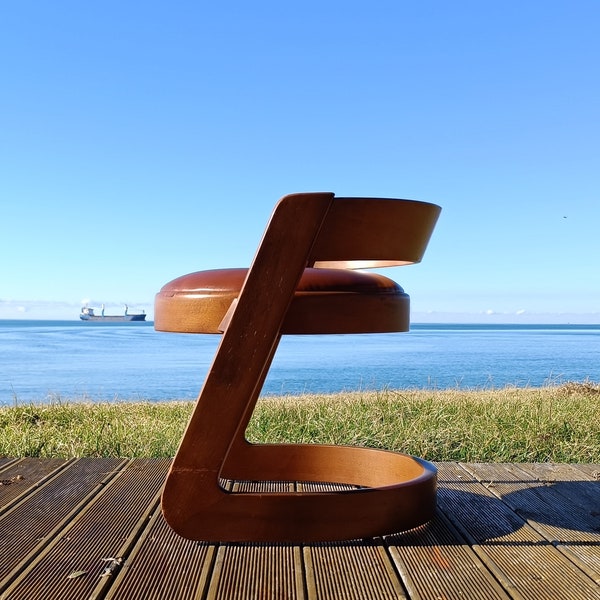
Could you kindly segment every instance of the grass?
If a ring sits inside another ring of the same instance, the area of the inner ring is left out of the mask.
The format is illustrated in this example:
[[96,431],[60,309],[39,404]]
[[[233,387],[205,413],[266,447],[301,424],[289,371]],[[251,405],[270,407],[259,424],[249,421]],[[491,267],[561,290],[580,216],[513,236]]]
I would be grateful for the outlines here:
[[[389,449],[418,455],[434,461],[505,462],[579,462],[600,463],[600,385],[589,383],[569,383],[541,388],[510,388],[470,391],[466,390],[357,392],[323,396],[313,395],[260,399],[246,436],[253,442],[290,442],[348,444]],[[60,457],[107,456],[130,457],[172,457],[194,406],[192,402],[65,402],[58,399],[45,404],[26,404],[0,408],[0,456],[19,457]]]

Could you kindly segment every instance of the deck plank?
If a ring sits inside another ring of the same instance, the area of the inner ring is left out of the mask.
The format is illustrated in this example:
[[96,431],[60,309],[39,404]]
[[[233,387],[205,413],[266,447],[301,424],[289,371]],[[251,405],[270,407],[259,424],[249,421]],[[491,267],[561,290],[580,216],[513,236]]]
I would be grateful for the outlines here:
[[473,590],[477,590],[477,598],[483,600],[506,599],[510,597],[486,567],[484,563],[468,543],[453,526],[440,509],[436,518],[425,526],[405,533],[387,537],[386,542],[394,559],[410,598],[472,598]]
[[132,538],[148,519],[148,513],[156,508],[159,494],[169,463],[138,459],[131,462],[97,494],[85,509],[45,549],[5,591],[1,598],[29,600],[55,598],[92,598],[111,582],[112,575],[104,576],[105,570],[116,565],[131,548]]
[[18,459],[6,457],[0,457],[0,477],[2,476],[2,472],[6,467],[12,463],[13,463],[20,459]]
[[[295,545],[277,544],[211,544],[180,539],[166,524],[159,508],[159,495],[170,461],[93,459],[62,461],[38,459],[0,460],[0,479],[7,477],[0,506],[0,599],[155,600],[166,598],[209,600],[256,598],[317,600],[466,598],[543,600],[558,597],[600,599],[599,465],[515,465],[439,463],[438,512],[432,523],[409,532],[373,539],[339,543]],[[231,481],[233,491],[274,490],[273,485]],[[294,484],[285,483],[285,490],[295,489]]]
[[267,600],[280,598],[291,599],[303,598],[303,587],[298,575],[302,571],[299,546],[283,544],[240,544],[231,543],[222,545],[218,548],[216,560],[206,600],[228,600],[232,598],[247,600],[258,598]]
[[215,546],[184,539],[177,535],[166,523],[159,508],[157,508],[149,524],[123,565],[107,595],[105,600],[161,600],[167,598],[182,600],[192,600],[205,597],[209,576],[214,560]]
[[582,464],[572,465],[573,467],[582,471],[594,481],[600,481],[600,464],[593,464],[589,463],[587,464]]
[[373,539],[334,543],[328,543],[308,545],[304,549],[304,558],[306,563],[307,597],[311,599],[323,599],[342,598],[350,600],[361,600],[365,598],[376,600],[407,598],[406,593],[399,579],[392,561],[381,539]]
[[63,468],[67,465],[69,461],[62,459],[44,459],[33,458],[19,460],[12,462],[1,472],[0,483],[0,514],[6,511],[11,506],[44,482],[55,475]]
[[[546,465],[509,465],[505,467],[503,480],[497,482],[492,491],[544,538],[563,553],[597,583],[600,583],[600,482],[587,478],[583,472],[568,465]],[[476,471],[481,474],[484,469],[480,468]]]
[[[456,521],[473,539],[474,545],[486,559],[489,566],[504,581],[505,585],[523,597],[552,600],[558,597],[586,600],[600,597],[600,587],[571,561],[511,508],[505,500],[518,501],[518,490],[510,485],[513,481],[528,481],[529,486],[537,487],[538,482],[533,478],[526,479],[526,475],[514,466],[489,463],[464,466],[473,478],[463,476],[461,485],[447,480],[441,491],[440,498],[444,512]],[[443,465],[445,475],[450,471],[456,476],[458,465]],[[455,494],[448,494],[444,490],[452,490]]]
[[0,516],[0,529],[2,533],[2,541],[0,545],[0,591],[4,590],[35,558],[48,543],[65,528],[68,523],[86,503],[88,499],[101,489],[124,461],[120,459],[83,459],[69,464],[55,476],[33,490],[31,496],[23,499],[9,510]]

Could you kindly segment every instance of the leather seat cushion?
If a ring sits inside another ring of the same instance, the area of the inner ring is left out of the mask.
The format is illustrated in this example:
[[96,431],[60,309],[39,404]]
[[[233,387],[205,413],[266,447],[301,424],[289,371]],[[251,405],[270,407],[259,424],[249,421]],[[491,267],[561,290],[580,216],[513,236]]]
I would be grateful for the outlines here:
[[[408,329],[408,297],[396,282],[380,274],[346,269],[307,268],[303,273],[285,321],[282,333],[354,333],[382,331],[404,331]],[[194,272],[175,279],[165,285],[156,296],[155,309],[155,326],[156,330],[204,333],[218,333],[222,331],[221,322],[231,304],[238,296],[247,274],[248,269],[219,269]],[[370,313],[374,310],[381,314],[365,314],[365,310]],[[378,320],[384,324],[377,325]]]

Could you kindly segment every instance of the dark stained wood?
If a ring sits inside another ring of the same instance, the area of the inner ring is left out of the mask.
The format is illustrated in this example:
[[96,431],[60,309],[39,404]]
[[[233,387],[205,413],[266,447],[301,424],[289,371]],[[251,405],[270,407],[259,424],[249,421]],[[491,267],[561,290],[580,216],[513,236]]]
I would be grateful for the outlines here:
[[[598,465],[439,463],[438,509],[435,518],[427,525],[411,531],[379,538],[333,543],[295,544],[217,543],[194,542],[180,537],[165,523],[157,501],[170,461],[93,459],[63,461],[24,459],[17,461],[0,461],[0,479],[6,488],[21,486],[13,497],[4,494],[0,509],[0,550],[2,554],[0,598],[36,600],[55,598],[74,600],[243,599],[407,599],[452,598],[551,600],[559,598],[600,600],[600,486]],[[251,482],[230,482],[241,491],[282,489]],[[32,479],[14,479],[16,464],[21,475]]]

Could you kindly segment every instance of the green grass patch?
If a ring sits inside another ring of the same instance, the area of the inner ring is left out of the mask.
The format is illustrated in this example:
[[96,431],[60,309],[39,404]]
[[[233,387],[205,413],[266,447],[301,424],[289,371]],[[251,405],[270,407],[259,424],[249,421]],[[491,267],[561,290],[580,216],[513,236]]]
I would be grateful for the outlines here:
[[[583,462],[600,463],[600,386],[588,383],[570,383],[540,388],[508,388],[493,390],[387,391],[267,398],[260,399],[246,435],[253,442],[271,442],[346,444],[395,450],[437,461],[534,462]],[[100,403],[56,400],[45,404],[26,404],[0,408],[0,456],[19,457],[173,457],[193,408],[193,402],[122,402]]]

